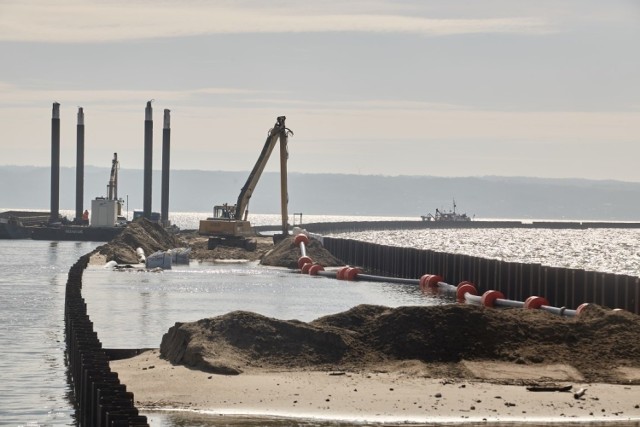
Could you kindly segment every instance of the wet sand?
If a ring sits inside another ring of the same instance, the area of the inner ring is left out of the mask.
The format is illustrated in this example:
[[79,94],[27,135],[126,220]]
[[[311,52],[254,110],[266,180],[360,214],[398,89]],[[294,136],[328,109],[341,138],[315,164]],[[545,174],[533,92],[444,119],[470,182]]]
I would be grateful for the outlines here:
[[[460,362],[454,369],[467,371],[464,379],[439,375],[448,370],[431,369],[429,365],[415,361],[398,362],[355,372],[335,371],[251,369],[234,376],[217,375],[169,363],[159,357],[159,351],[153,349],[133,358],[111,362],[112,369],[134,394],[139,409],[171,409],[205,411],[212,414],[281,417],[308,419],[402,423],[485,421],[587,421],[640,420],[640,386],[617,384],[586,384],[576,370],[567,365],[539,365],[535,367],[504,362]],[[572,386],[569,392],[529,392],[523,383],[531,384],[532,379]],[[618,373],[632,380],[640,376],[639,369],[627,369]],[[577,400],[573,394],[580,389],[586,389],[584,395]]]

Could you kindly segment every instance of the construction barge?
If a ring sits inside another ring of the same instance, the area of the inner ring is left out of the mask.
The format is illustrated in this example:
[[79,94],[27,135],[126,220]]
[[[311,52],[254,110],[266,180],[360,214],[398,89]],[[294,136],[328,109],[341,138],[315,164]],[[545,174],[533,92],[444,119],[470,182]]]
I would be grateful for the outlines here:
[[[51,207],[49,212],[11,211],[0,213],[0,239],[25,239],[61,241],[109,241],[120,234],[129,222],[122,214],[124,199],[118,197],[118,178],[119,164],[117,153],[114,153],[106,197],[97,197],[91,201],[91,212],[84,209],[84,112],[82,107],[78,107],[77,124],[76,193],[76,204],[75,217],[71,220],[61,216],[59,212],[60,172],[60,103],[54,102],[52,111],[51,132]],[[151,209],[152,123],[152,109],[150,100],[145,108],[145,164],[144,201],[145,209],[142,215],[154,221]],[[170,131],[170,111],[165,108],[163,124],[162,210],[157,221],[169,227],[168,214]]]
[[26,239],[31,238],[32,230],[36,227],[45,225],[49,222],[50,216],[50,212],[18,211],[12,211],[14,210],[0,213],[0,239]]
[[56,227],[57,226],[36,227],[31,230],[31,239],[36,240],[69,241],[84,241],[107,242],[113,239],[123,231],[124,227],[92,227],[77,225],[63,225]]

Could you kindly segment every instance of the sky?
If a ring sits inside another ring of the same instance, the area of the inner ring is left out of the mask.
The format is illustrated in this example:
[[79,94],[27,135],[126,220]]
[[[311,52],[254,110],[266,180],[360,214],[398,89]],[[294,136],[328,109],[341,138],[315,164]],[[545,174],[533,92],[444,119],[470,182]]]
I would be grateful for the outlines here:
[[[163,109],[171,109],[171,165],[173,169],[250,171],[277,116],[283,115],[294,136],[289,139],[289,172],[454,176],[510,176],[604,179],[640,182],[640,0],[318,0],[314,1],[258,0],[210,1],[205,0],[159,1],[0,0],[0,165],[50,165],[51,103],[61,103],[61,165],[75,166],[77,107],[83,107],[85,115],[85,160],[88,165],[109,167],[115,151],[123,168],[142,169],[145,103],[152,99],[154,124],[154,168],[161,169]],[[274,155],[266,170],[279,170],[278,160]]]

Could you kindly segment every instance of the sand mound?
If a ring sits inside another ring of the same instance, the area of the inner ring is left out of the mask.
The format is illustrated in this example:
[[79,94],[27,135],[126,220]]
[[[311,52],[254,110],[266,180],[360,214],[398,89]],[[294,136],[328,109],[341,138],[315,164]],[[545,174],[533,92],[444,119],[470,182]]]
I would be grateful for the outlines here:
[[95,249],[92,253],[101,255],[105,257],[107,262],[113,260],[122,264],[131,264],[138,263],[138,258],[135,251],[139,247],[143,249],[147,255],[160,250],[166,250],[186,246],[183,242],[174,235],[169,233],[161,226],[144,218],[140,218],[135,221],[128,224],[125,230],[110,242]]
[[161,350],[163,357],[173,362],[198,368],[209,372],[235,374],[241,372],[243,367],[248,366],[268,367],[273,366],[313,366],[340,363],[355,344],[350,336],[337,328],[315,325],[297,321],[285,321],[269,318],[249,312],[237,311],[222,316],[201,320],[191,323],[177,323],[162,337]]
[[455,304],[442,306],[389,308],[362,304],[346,312],[320,318],[310,323],[278,320],[247,312],[234,312],[221,316],[190,323],[178,323],[164,335],[160,348],[162,356],[172,362],[216,373],[237,374],[247,367],[332,369],[341,368],[359,369],[385,361],[420,360],[426,362],[457,362],[461,360],[501,360],[523,364],[562,363],[573,365],[588,381],[619,382],[614,366],[640,367],[640,317],[629,313],[608,311],[597,309],[582,317],[570,319],[558,317],[541,311],[514,309],[500,310]]
[[[265,265],[285,267],[293,269],[298,269],[298,259],[302,256],[299,247],[294,244],[294,236],[289,236],[280,242],[270,251],[263,256],[261,260],[261,264]],[[337,259],[326,250],[318,240],[310,238],[310,242],[306,247],[307,255],[316,263],[326,266],[341,266],[346,264]]]
[[202,261],[229,260],[239,260],[258,261],[266,253],[273,248],[273,241],[272,237],[257,236],[253,238],[256,242],[256,250],[248,250],[244,248],[219,245],[214,249],[208,249],[208,236],[202,236],[192,230],[178,233],[179,237],[185,241],[191,249],[190,258]]

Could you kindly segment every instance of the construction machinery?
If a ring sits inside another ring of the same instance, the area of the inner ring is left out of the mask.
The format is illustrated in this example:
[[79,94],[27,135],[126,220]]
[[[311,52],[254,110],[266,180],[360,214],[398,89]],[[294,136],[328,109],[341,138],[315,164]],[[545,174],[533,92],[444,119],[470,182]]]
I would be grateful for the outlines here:
[[282,221],[282,233],[274,235],[274,241],[278,241],[288,234],[288,217],[287,206],[288,202],[287,181],[287,162],[288,156],[287,145],[288,137],[294,134],[285,125],[286,116],[279,116],[273,128],[269,131],[264,145],[259,157],[238,197],[236,204],[215,205],[213,211],[213,216],[199,222],[199,234],[209,236],[208,248],[212,249],[219,245],[238,247],[242,247],[249,250],[254,250],[256,246],[256,239],[251,239],[255,234],[248,219],[248,208],[250,199],[271,154],[279,140],[280,142],[281,211]]
[[118,177],[119,163],[117,153],[114,153],[110,175],[107,187],[107,197],[97,197],[92,201],[91,208],[91,221],[90,225],[93,227],[110,227],[126,225],[126,218],[122,216],[122,208],[123,200],[118,198]]
[[122,232],[127,224],[127,220],[122,214],[123,199],[119,199],[117,193],[119,164],[116,152],[114,154],[110,176],[107,186],[107,197],[97,197],[91,201],[91,207],[90,224],[88,224],[89,212],[85,210],[82,216],[82,225],[68,223],[64,217],[60,223],[40,227],[34,227],[31,231],[31,238],[35,240],[74,241],[110,241]]

